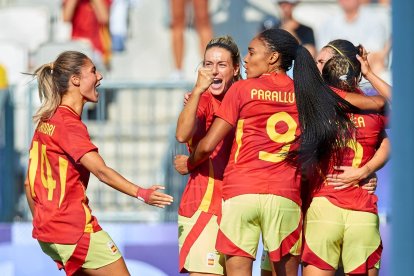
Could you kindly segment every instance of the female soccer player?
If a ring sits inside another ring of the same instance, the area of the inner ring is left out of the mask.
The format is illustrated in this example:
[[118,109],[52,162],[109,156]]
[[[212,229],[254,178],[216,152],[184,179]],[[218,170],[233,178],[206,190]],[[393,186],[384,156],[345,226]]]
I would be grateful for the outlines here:
[[[299,259],[302,219],[300,207],[300,175],[298,161],[293,153],[299,152],[300,160],[310,171],[315,171],[320,160],[335,153],[338,145],[345,144],[352,136],[352,125],[345,112],[351,107],[325,85],[309,52],[287,31],[279,29],[271,29],[260,33],[251,41],[244,61],[248,80],[236,82],[228,91],[205,138],[200,141],[188,160],[188,167],[190,171],[200,163],[207,159],[221,140],[235,127],[236,131],[229,162],[225,172],[223,186],[223,209],[216,249],[226,255],[226,275],[251,275],[252,263],[256,254],[259,237],[262,233],[264,246],[270,253],[270,259],[274,264],[278,275],[297,275]],[[286,72],[295,60],[294,73],[294,81],[287,76]],[[322,93],[326,97],[318,97]]]
[[[366,58],[366,53],[362,46],[360,49],[361,53],[358,53],[355,46],[351,43],[343,40],[336,40],[331,42],[320,51],[317,58],[317,66],[321,73],[323,68],[326,75],[331,70],[336,68],[331,66],[324,69],[324,65],[333,57],[340,57],[342,54],[355,64],[355,68],[361,68],[360,71],[382,95],[390,97],[390,86],[372,72]],[[340,166],[334,174],[330,174],[326,176],[326,184],[331,185],[337,189],[343,189],[353,185],[359,185],[369,193],[374,193],[376,186],[376,177],[371,177],[372,169],[368,167],[363,166],[359,168],[355,168],[351,166]],[[342,91],[342,97],[354,105],[363,110],[380,112],[384,110],[384,106],[387,99],[382,96],[366,96],[362,94]],[[377,152],[376,157],[380,165],[387,160],[389,148],[389,140],[385,138]],[[266,276],[275,275],[269,262],[267,252],[263,252],[262,257],[262,276]],[[301,193],[306,197],[302,209],[305,211],[310,203],[310,196],[305,190]],[[360,75],[354,80],[359,83]],[[358,61],[361,63],[359,66]]]
[[[334,57],[346,57],[351,63],[360,68],[360,74],[355,81],[358,85],[361,80],[361,76],[365,77],[365,79],[369,81],[373,87],[379,94],[390,102],[391,102],[391,86],[382,79],[372,71],[367,59],[368,54],[362,45],[358,46],[360,52],[356,53],[355,46],[347,40],[338,39],[330,42],[325,46],[321,50],[316,58],[317,66],[321,73],[327,61]],[[375,96],[369,97],[356,93],[345,93],[344,95],[346,100],[362,109],[366,110],[370,109],[378,112],[378,105],[380,110],[383,107],[381,96]]]
[[37,126],[32,140],[29,158],[28,174],[25,183],[26,195],[33,217],[33,237],[37,239],[43,251],[55,261],[60,269],[64,269],[67,275],[73,275],[79,273],[83,275],[130,275],[118,249],[107,233],[100,227],[96,218],[91,214],[86,193],[90,171],[100,180],[113,188],[143,201],[148,204],[162,208],[172,202],[172,197],[156,191],[164,187],[155,185],[148,189],[142,188],[130,182],[115,171],[107,166],[99,154],[97,148],[91,141],[86,127],[80,119],[85,102],[97,102],[99,96],[96,90],[102,77],[90,59],[81,52],[69,51],[60,54],[54,62],[39,67],[34,74],[38,81],[41,104],[34,117]]
[[[180,272],[188,272],[192,275],[224,275],[224,257],[214,249],[218,230],[218,219],[221,214],[222,192],[222,182],[224,170],[229,158],[234,133],[230,132],[224,140],[218,144],[209,160],[200,164],[192,171],[182,197],[178,213],[180,260]],[[189,99],[179,117],[176,132],[177,140],[182,143],[186,142],[192,152],[200,140],[205,136],[213,121],[215,112],[217,111],[226,92],[234,82],[240,79],[240,55],[237,45],[230,36],[213,38],[206,46],[203,63],[203,67],[199,69],[197,81]],[[175,164],[178,170],[186,166],[188,156],[181,155],[176,157]]]
[[[384,165],[388,157],[389,141],[384,134],[385,122],[384,116],[379,113],[351,113],[350,116],[357,129],[355,139],[348,144],[343,150],[343,159],[327,160],[326,170],[321,172],[328,177],[321,177],[312,180],[315,187],[311,204],[307,212],[304,224],[305,234],[305,244],[302,259],[304,263],[304,275],[334,275],[339,263],[342,263],[346,274],[378,275],[379,264],[382,248],[377,210],[377,197],[360,187],[359,182]],[[366,56],[362,47],[356,47],[346,40],[336,40],[331,42],[326,46],[338,53],[325,62],[322,71],[323,78],[340,96],[345,98],[350,92],[363,94],[357,87],[361,72],[361,64],[356,57],[357,55],[365,62]],[[355,168],[346,174],[349,175],[354,174],[354,179],[340,189],[328,184],[332,182],[337,182],[338,170],[344,170],[344,166],[351,166]],[[379,94],[390,95],[389,85],[376,85],[372,83],[374,87],[379,88]],[[321,235],[320,229],[324,229]]]

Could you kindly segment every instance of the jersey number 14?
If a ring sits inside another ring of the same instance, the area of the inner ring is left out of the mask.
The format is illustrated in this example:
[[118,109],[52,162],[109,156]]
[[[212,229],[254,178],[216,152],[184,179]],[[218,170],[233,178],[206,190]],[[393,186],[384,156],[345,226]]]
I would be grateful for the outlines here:
[[[52,168],[49,160],[47,156],[46,145],[42,144],[34,140],[32,148],[29,153],[30,162],[28,174],[32,198],[36,197],[34,189],[34,184],[39,164],[39,158],[40,160],[40,174],[41,182],[44,188],[49,192],[47,197],[49,201],[53,201],[53,192],[56,187],[56,181],[53,177],[52,172]],[[67,160],[59,156],[59,174],[61,189],[61,194],[59,202],[59,207],[62,202],[66,186],[66,180],[68,164]]]

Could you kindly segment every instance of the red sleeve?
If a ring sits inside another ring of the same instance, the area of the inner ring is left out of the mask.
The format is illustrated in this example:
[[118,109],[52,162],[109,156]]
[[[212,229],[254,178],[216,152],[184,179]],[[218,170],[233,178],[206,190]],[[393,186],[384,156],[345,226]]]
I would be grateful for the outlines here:
[[68,120],[65,122],[65,126],[61,134],[60,145],[63,150],[71,157],[77,162],[87,153],[93,151],[98,151],[98,149],[91,141],[85,125],[81,121],[77,120]]
[[204,94],[203,94],[198,105],[196,114],[197,124],[197,131],[199,131],[201,127],[201,129],[205,129],[206,121],[207,120],[206,109],[207,109],[206,102]]
[[389,117],[385,114],[380,114],[379,117],[380,122],[382,125],[383,129],[385,129],[389,128]]
[[228,91],[224,97],[224,98],[220,106],[215,115],[216,116],[226,121],[234,127],[236,125],[239,118],[241,105],[240,93],[239,90],[240,82],[236,82],[238,83],[233,84]]
[[348,94],[347,92],[337,88],[330,86],[331,89],[339,96],[343,99],[345,99],[346,95]]

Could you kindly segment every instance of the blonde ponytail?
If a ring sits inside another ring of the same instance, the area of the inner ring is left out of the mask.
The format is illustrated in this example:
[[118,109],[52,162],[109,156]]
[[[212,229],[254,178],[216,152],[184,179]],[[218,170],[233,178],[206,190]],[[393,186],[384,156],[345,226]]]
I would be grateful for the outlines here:
[[40,121],[44,121],[50,118],[53,114],[56,109],[59,105],[61,101],[61,95],[58,93],[56,93],[56,87],[53,80],[53,66],[50,64],[45,64],[37,69],[34,74],[38,81],[38,91],[41,104],[40,108],[38,109],[33,117],[34,122],[37,123]]

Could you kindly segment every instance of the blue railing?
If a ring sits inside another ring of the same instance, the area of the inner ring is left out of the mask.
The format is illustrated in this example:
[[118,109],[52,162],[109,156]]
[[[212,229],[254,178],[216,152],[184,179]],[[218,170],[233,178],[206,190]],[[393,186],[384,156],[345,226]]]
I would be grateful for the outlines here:
[[16,154],[14,150],[14,120],[13,107],[11,101],[10,93],[8,89],[4,90],[0,90],[0,221],[11,221],[15,215],[15,211],[17,200],[17,193],[23,189],[23,182],[20,186],[20,190],[18,184],[21,180],[18,176],[18,169]]

